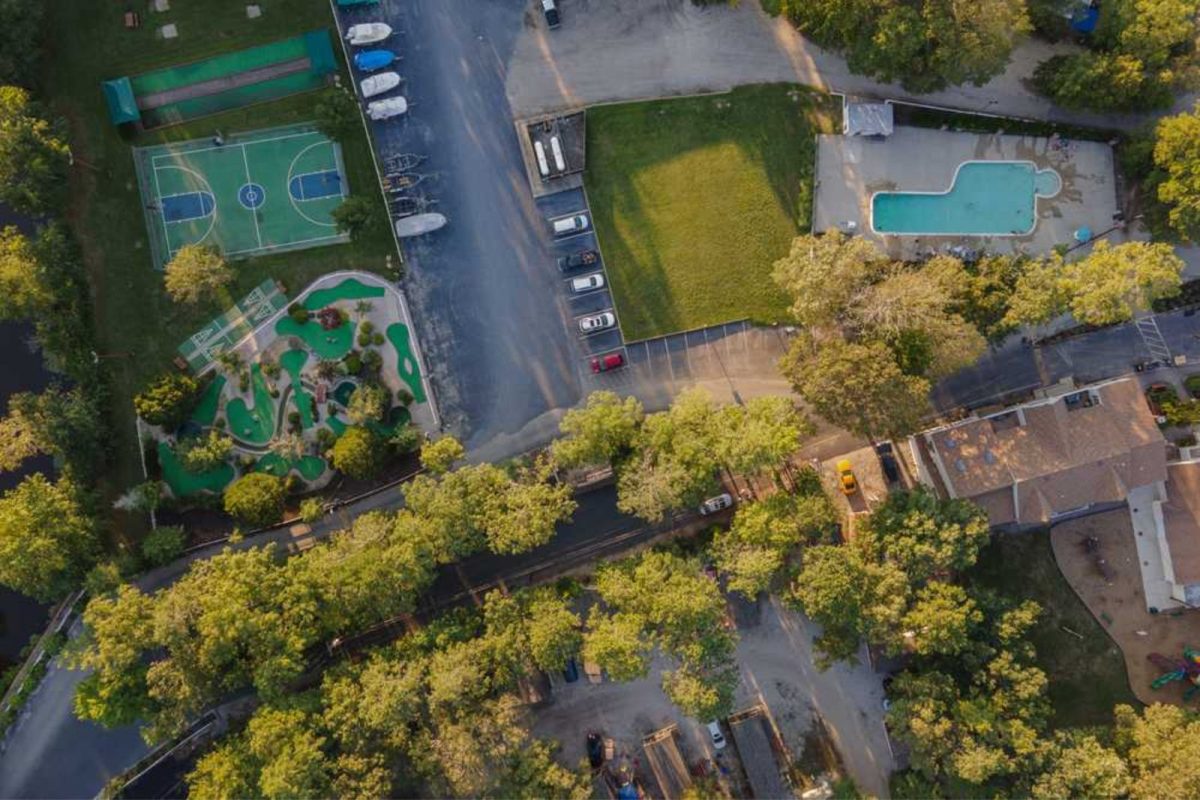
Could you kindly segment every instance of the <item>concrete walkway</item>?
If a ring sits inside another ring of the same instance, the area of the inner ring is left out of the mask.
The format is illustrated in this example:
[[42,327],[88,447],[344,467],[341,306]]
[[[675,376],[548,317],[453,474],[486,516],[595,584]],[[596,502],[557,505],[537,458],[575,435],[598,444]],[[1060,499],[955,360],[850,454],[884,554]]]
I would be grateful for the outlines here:
[[[724,5],[700,6],[678,0],[577,0],[564,9],[562,26],[551,33],[540,19],[525,28],[507,67],[506,86],[514,116],[522,117],[573,106],[726,90],[739,85],[768,82],[794,82],[839,92],[910,100],[982,112],[1125,129],[1137,128],[1145,119],[1136,115],[1105,115],[1059,109],[1026,85],[1038,63],[1054,55],[1076,51],[1073,45],[1030,40],[1017,47],[1007,71],[981,87],[966,85],[922,96],[914,95],[897,86],[851,73],[844,59],[802,37],[788,21],[766,15],[756,0],[744,0],[735,9]],[[1177,109],[1191,108],[1191,97],[1180,99]]]

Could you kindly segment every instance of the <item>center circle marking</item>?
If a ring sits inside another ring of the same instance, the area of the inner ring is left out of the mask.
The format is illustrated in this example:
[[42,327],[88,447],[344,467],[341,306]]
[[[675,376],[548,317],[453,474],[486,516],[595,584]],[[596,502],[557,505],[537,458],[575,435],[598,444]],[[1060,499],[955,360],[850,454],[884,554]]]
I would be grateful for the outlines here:
[[265,200],[265,191],[261,185],[254,183],[246,183],[239,188],[238,193],[238,201],[244,207],[251,210],[259,208]]

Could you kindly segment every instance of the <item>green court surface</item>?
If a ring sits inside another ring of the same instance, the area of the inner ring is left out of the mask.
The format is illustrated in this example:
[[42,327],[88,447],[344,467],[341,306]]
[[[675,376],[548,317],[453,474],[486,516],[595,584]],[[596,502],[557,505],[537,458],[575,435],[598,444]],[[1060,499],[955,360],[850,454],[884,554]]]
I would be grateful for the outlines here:
[[266,472],[279,477],[285,477],[290,471],[295,470],[307,481],[314,481],[324,473],[327,467],[326,462],[317,456],[307,455],[297,460],[286,459],[275,453],[268,453],[257,462],[254,468],[256,472]]
[[354,340],[355,323],[349,320],[335,329],[327,331],[317,321],[311,320],[300,324],[286,315],[276,323],[276,332],[279,336],[286,337],[294,336],[299,338],[323,360],[335,360],[341,358],[351,351]]
[[157,449],[159,462],[163,479],[176,497],[182,497],[202,492],[220,492],[234,478],[234,467],[229,464],[223,464],[213,470],[202,473],[192,473],[187,471],[177,457],[173,449],[165,442],[159,441]]
[[386,328],[386,336],[396,350],[398,358],[398,374],[408,387],[412,394],[415,402],[421,403],[426,402],[427,398],[422,383],[417,360],[411,349],[411,337],[407,326],[402,323],[394,323]]
[[218,373],[207,385],[190,417],[190,421],[203,428],[212,426],[218,413],[221,394],[226,382],[226,378]]
[[186,86],[221,78],[283,62],[306,57],[307,49],[304,37],[294,37],[288,39],[219,55],[205,60],[174,66],[135,76],[130,81],[134,93],[139,96],[176,89]]
[[178,348],[178,352],[188,363],[193,372],[198,373],[207,368],[220,352],[227,350],[251,332],[254,327],[288,305],[287,298],[275,281],[268,279],[245,296],[234,306],[192,335]]
[[215,247],[229,259],[348,241],[347,235],[338,232],[331,215],[348,193],[340,147],[310,126],[302,125],[229,136],[220,146],[211,140],[197,140],[134,149],[147,227],[156,264],[161,269],[182,246],[195,243]]
[[343,407],[347,407],[351,397],[357,389],[357,384],[351,381],[343,381],[337,385],[331,394],[334,400]]
[[313,291],[304,299],[304,307],[310,311],[317,311],[338,301],[367,299],[383,297],[385,293],[384,287],[367,285],[354,278],[349,278],[330,288]]
[[251,366],[251,380],[254,402],[253,410],[248,409],[244,400],[240,398],[232,399],[226,405],[226,414],[229,432],[235,438],[251,444],[267,444],[274,434],[276,426],[274,408],[274,402],[262,373],[260,364],[256,363]]
[[288,373],[291,379],[292,393],[292,402],[300,415],[302,428],[306,430],[313,427],[315,421],[313,417],[313,398],[303,386],[301,382],[301,374],[303,366],[308,359],[307,351],[294,349],[286,352],[279,359],[280,366]]

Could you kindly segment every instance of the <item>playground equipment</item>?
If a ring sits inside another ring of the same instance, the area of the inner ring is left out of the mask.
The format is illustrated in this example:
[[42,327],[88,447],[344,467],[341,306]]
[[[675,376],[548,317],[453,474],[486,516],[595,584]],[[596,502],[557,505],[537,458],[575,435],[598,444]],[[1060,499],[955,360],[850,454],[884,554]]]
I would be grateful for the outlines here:
[[1103,555],[1100,549],[1100,542],[1098,538],[1094,536],[1088,536],[1078,542],[1083,549],[1091,558],[1095,567],[1107,583],[1111,583],[1116,574]]
[[1175,681],[1186,680],[1192,684],[1184,693],[1183,699],[1187,701],[1200,690],[1200,652],[1189,647],[1184,649],[1182,659],[1173,659],[1156,652],[1148,654],[1147,659],[1164,672],[1151,683],[1151,688],[1157,690]]

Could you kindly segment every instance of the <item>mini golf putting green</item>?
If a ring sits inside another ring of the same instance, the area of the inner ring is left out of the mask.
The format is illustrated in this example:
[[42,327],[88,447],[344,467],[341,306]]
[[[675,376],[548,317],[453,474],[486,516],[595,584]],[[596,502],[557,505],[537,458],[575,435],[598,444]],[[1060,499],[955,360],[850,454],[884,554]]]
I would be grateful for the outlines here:
[[427,400],[421,380],[417,361],[411,349],[411,337],[407,326],[402,323],[394,323],[386,328],[386,336],[396,350],[398,358],[398,374],[408,387],[416,403],[423,403]]
[[317,311],[338,301],[365,299],[383,297],[385,293],[384,288],[365,284],[355,278],[349,278],[330,288],[313,291],[304,301],[304,307],[310,311]]
[[301,371],[308,358],[308,352],[303,350],[289,350],[282,355],[279,360],[281,367],[290,375],[293,394],[291,400],[300,415],[302,428],[306,430],[312,428],[315,422],[313,415],[313,398],[301,384]]
[[207,472],[201,473],[192,473],[187,471],[177,457],[173,449],[165,442],[159,441],[157,451],[162,477],[176,497],[183,497],[206,491],[218,493],[234,479],[234,467],[227,463]]
[[244,399],[236,398],[226,403],[226,414],[230,434],[239,439],[252,444],[267,444],[274,434],[276,425],[274,402],[261,371],[260,364],[256,363],[251,368],[251,379],[254,402],[253,410],[247,409]]
[[326,423],[337,437],[341,437],[349,426],[348,424],[339,418],[331,415],[326,418]]
[[338,404],[344,408],[348,406],[351,397],[357,388],[357,384],[351,381],[343,381],[336,386],[332,393],[332,397]]
[[290,471],[295,470],[306,480],[311,482],[319,478],[326,471],[326,462],[317,456],[307,455],[297,460],[288,460],[276,453],[268,453],[257,462],[254,468],[256,472],[266,472],[281,478],[286,476]]
[[279,336],[286,337],[294,336],[299,338],[322,360],[336,360],[342,358],[351,350],[354,340],[355,323],[348,321],[335,329],[327,331],[314,319],[301,324],[287,316],[283,316],[276,324],[276,332]]
[[190,421],[203,428],[212,426],[218,413],[221,394],[226,382],[225,376],[218,374],[208,383],[190,417]]
[[367,426],[378,435],[384,438],[390,438],[395,432],[399,428],[410,421],[411,416],[407,408],[400,406],[395,406],[389,409],[385,422],[368,421]]

